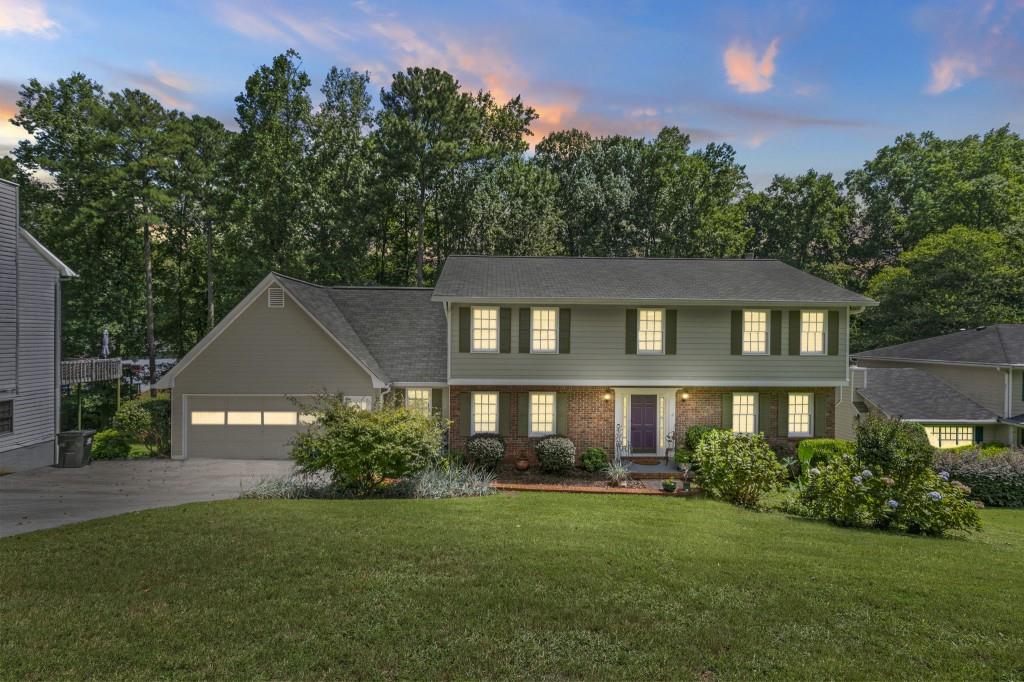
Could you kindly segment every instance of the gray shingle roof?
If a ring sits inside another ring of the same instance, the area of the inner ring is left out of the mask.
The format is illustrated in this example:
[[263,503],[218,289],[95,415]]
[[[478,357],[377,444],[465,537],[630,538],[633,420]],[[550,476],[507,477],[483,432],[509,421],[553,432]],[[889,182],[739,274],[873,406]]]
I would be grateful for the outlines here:
[[953,388],[948,383],[924,370],[909,368],[866,368],[865,387],[857,390],[862,397],[876,406],[888,416],[917,421],[938,420],[963,420],[967,421],[996,420],[995,414]]
[[1024,365],[1024,324],[996,324],[988,326],[923,339],[853,354],[853,358],[889,358],[994,364],[1015,364]]
[[434,300],[510,300],[687,301],[829,303],[860,305],[876,305],[871,299],[837,286],[776,260],[746,259],[691,259],[449,256],[434,290]]
[[275,275],[284,287],[350,352],[383,382],[419,382],[446,383],[446,322],[442,304],[431,301],[432,289],[391,287],[324,287],[281,275]]

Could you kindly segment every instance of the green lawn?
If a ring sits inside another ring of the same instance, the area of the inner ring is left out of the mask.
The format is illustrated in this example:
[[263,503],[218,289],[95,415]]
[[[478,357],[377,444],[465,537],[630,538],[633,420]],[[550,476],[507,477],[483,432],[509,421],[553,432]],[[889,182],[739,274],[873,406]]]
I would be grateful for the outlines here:
[[230,501],[156,510],[0,540],[0,675],[6,678],[462,678],[467,677],[748,679],[753,678],[1024,678],[1024,511],[984,511],[985,532],[970,539],[931,539],[843,529],[777,514],[751,512],[712,501],[662,497],[522,494],[444,501]]

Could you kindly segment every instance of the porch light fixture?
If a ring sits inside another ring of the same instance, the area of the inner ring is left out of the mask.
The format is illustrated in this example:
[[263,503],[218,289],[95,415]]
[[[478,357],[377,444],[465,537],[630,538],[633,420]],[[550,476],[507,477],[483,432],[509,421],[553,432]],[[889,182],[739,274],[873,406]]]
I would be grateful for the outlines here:
[[689,398],[689,393],[685,392],[684,391],[681,395],[681,399],[686,402]]
[[606,401],[610,401],[612,398],[612,394],[610,390],[606,390],[604,394],[603,395],[603,400]]

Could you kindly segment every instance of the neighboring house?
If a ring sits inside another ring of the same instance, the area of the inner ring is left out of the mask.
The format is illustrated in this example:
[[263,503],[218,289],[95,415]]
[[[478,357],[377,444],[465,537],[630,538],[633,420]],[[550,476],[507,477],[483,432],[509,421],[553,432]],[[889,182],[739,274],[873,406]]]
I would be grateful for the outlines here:
[[663,454],[693,424],[714,424],[744,432],[763,432],[773,444],[790,448],[801,438],[835,435],[835,389],[848,386],[848,318],[875,302],[774,260],[451,256],[434,289],[317,286],[275,274],[269,275],[160,381],[157,387],[173,389],[172,455],[176,457],[286,457],[287,441],[308,421],[295,402],[323,390],[338,393],[368,408],[388,393],[419,409],[439,411],[451,419],[450,446],[461,451],[472,433],[497,432],[507,437],[507,458],[531,452],[536,439],[555,433],[569,436],[580,451],[593,445],[613,450],[617,440],[634,453]]
[[76,274],[19,225],[18,185],[0,179],[0,469],[10,471],[55,464],[57,456],[57,433],[59,429],[60,298],[60,281],[62,277],[72,277]]
[[995,441],[1018,445],[1024,444],[1024,324],[998,324],[919,340],[855,354],[851,389],[847,390],[839,406],[839,437],[851,437],[856,423],[864,414],[876,413],[922,423],[935,447],[953,447],[981,442]]

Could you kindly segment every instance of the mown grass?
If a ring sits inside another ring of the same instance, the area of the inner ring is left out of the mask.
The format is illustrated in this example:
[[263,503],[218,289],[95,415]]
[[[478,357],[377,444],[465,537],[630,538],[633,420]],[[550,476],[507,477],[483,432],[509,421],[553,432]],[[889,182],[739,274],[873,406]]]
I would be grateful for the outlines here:
[[706,500],[653,497],[521,494],[450,500],[280,501],[240,500],[153,510],[0,540],[0,675],[9,679],[98,678],[521,678],[882,679],[927,678],[1024,679],[1024,511],[984,511],[985,532],[966,539],[931,539],[843,529],[777,514],[757,513]]

